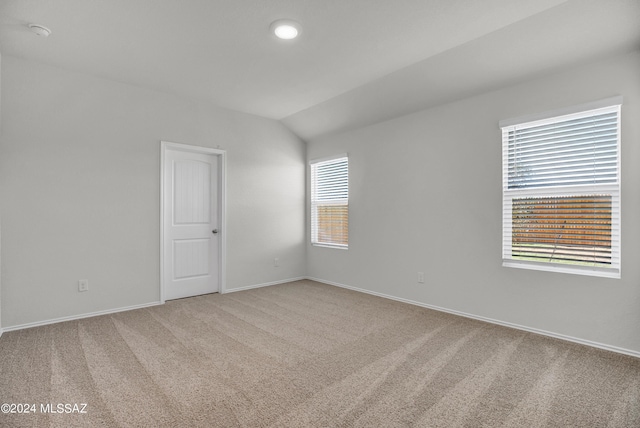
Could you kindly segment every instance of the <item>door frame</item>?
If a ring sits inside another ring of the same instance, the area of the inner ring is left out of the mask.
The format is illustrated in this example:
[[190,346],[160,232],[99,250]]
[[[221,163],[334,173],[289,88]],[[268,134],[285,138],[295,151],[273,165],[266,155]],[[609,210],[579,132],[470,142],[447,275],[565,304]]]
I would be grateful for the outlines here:
[[160,178],[160,303],[165,304],[165,261],[164,257],[165,243],[164,229],[165,219],[164,211],[165,197],[165,187],[164,183],[167,172],[165,166],[166,152],[169,150],[210,155],[216,156],[218,161],[217,194],[217,202],[219,223],[218,228],[220,232],[218,236],[218,269],[219,293],[223,295],[226,291],[226,172],[226,150],[190,145],[165,141],[161,141]]

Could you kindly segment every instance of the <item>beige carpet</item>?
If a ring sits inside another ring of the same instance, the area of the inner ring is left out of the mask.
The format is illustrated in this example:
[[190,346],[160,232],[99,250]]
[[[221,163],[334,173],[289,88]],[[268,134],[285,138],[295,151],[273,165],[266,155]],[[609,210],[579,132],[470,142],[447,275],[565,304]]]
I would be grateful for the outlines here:
[[[0,414],[1,427],[235,427],[409,427],[640,427],[640,360],[308,281],[297,282],[224,295],[209,295],[175,301],[156,307],[6,333],[0,339],[0,403],[36,403],[36,414]],[[86,413],[57,413],[57,404],[87,404]]]

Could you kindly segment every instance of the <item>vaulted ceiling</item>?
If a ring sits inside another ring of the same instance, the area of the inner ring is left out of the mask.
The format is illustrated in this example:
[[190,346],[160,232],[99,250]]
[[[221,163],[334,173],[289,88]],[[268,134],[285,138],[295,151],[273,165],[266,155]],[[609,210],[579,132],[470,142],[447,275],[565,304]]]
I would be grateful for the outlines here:
[[[225,0],[3,0],[0,4],[0,53],[209,102],[223,107],[280,120],[304,139],[368,124],[524,80],[582,62],[640,47],[640,0]],[[272,21],[282,18],[294,19],[302,25],[301,36],[292,41],[280,41],[268,32]],[[53,31],[49,38],[38,37],[29,31],[28,23],[42,24]]]

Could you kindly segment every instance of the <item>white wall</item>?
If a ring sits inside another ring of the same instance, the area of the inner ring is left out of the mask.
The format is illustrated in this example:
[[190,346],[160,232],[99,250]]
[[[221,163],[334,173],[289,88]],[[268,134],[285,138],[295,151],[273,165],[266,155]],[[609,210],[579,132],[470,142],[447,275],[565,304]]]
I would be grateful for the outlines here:
[[[636,52],[350,132],[312,140],[306,147],[279,123],[148,90],[4,56],[1,63],[0,217],[2,221],[1,326],[6,327],[154,302],[159,299],[159,140],[228,149],[228,289],[237,288],[306,275],[384,294],[640,352],[640,175],[640,53]],[[618,280],[501,268],[501,150],[498,120],[591,101],[620,94],[624,96],[622,137],[623,208],[622,279]],[[351,156],[350,250],[346,251],[304,246],[304,160],[346,152]],[[89,278],[90,292],[77,293],[77,279]],[[419,285],[416,281],[417,271],[427,272],[427,284]],[[273,257],[280,258],[280,267],[273,268]]]
[[[308,247],[308,276],[474,315],[640,352],[640,121],[640,52],[635,52],[496,91],[356,130],[309,141],[307,149],[308,160],[348,152],[350,160],[350,235],[348,251],[314,247]],[[622,279],[617,280],[501,267],[501,138],[498,120],[547,111],[609,97],[623,94],[622,128]],[[426,284],[417,284],[418,271],[426,272]]]
[[[0,337],[3,331],[2,326],[2,310],[1,312],[2,304],[2,253],[1,249],[2,245],[2,218],[1,214],[2,210],[1,205],[2,207],[2,199],[0,196]],[[2,134],[2,113],[1,102],[2,98],[1,93],[2,93],[1,89],[2,61],[2,56],[0,52],[0,137]]]
[[[305,144],[278,122],[226,110],[149,90],[75,73],[7,56],[2,60],[2,136],[0,148],[0,191],[2,227],[2,326],[7,327],[159,301],[159,256],[160,140],[212,147],[220,146],[228,152],[227,208],[228,230],[227,290],[297,277],[305,275],[304,194]],[[90,291],[78,294],[77,282],[81,278],[88,278]],[[280,258],[280,268],[273,267],[274,256]]]

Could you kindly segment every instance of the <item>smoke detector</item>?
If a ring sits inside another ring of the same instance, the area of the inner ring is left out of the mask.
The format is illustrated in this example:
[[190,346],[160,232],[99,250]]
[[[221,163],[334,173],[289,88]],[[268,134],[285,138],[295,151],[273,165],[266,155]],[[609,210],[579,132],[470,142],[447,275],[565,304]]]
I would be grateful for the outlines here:
[[37,35],[43,37],[47,37],[51,34],[51,30],[41,25],[35,24],[29,24],[28,26],[31,31]]

